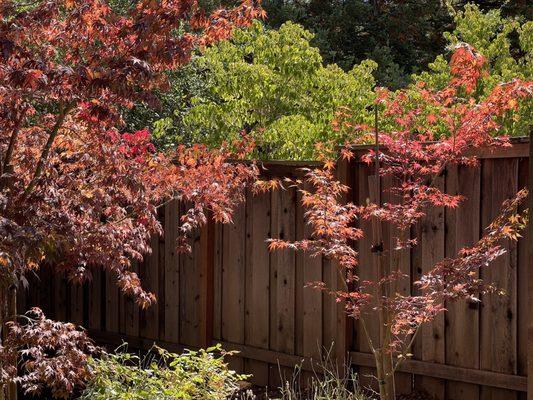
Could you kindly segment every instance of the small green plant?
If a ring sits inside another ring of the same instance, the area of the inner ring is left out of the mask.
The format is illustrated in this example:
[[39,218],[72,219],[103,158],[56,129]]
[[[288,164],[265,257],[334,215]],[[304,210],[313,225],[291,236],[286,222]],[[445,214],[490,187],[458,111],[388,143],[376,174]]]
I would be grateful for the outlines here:
[[174,354],[155,346],[147,355],[141,357],[127,352],[125,348],[119,348],[115,354],[109,354],[99,359],[92,359],[89,364],[92,370],[93,378],[87,385],[86,389],[81,396],[81,400],[173,400],[177,399],[190,400],[213,400],[226,399],[238,390],[238,381],[248,378],[228,369],[223,357],[232,354],[224,351],[218,346],[194,351],[187,350],[182,355]]

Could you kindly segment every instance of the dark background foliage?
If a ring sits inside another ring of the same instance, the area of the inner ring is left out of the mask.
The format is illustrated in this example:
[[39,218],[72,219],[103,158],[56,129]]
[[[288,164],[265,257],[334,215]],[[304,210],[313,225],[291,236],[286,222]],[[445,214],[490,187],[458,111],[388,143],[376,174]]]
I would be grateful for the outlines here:
[[[380,66],[376,73],[378,84],[396,89],[403,86],[408,82],[410,74],[421,71],[439,54],[443,53],[446,43],[442,32],[453,30],[453,19],[450,15],[448,5],[458,9],[462,8],[468,1],[459,0],[263,0],[263,6],[267,12],[266,24],[273,28],[278,28],[288,20],[301,24],[316,35],[312,43],[319,48],[326,64],[335,63],[347,71],[354,65],[367,58],[375,60]],[[526,19],[532,19],[533,7],[525,0],[486,0],[484,1],[470,1],[486,11],[500,7],[504,16],[521,16]],[[235,1],[205,0],[200,2],[209,7],[235,4]]]

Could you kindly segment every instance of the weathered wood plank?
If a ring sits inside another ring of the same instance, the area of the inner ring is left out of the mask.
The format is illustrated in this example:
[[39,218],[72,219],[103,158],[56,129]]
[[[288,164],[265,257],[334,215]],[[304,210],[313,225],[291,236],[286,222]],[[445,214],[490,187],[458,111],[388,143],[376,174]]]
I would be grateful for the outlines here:
[[[140,311],[135,299],[130,296],[125,296],[121,294],[124,298],[124,324],[123,329],[126,334],[132,336],[139,336],[140,324],[139,320],[140,318]],[[144,268],[144,263],[137,261],[132,262],[131,270],[136,273],[140,275],[140,268]]]
[[[296,313],[299,317],[296,334],[297,338],[297,354],[307,357],[311,357],[315,359],[320,359],[320,355],[323,343],[323,332],[322,328],[323,322],[322,297],[322,292],[304,286],[309,283],[322,281],[322,257],[313,257],[308,254],[300,253],[296,257],[297,275],[297,299],[298,305]],[[296,233],[298,240],[310,238],[312,233],[312,227],[306,223],[303,215],[306,210],[301,203],[301,196],[299,194],[297,208],[297,222]],[[307,190],[312,190],[309,184],[303,188]]]
[[[517,254],[518,258],[517,283],[518,283],[517,292],[518,299],[517,300],[517,324],[518,328],[517,335],[518,346],[517,351],[517,371],[519,375],[528,375],[527,359],[528,353],[527,346],[528,324],[528,253],[527,255],[528,248],[527,244],[529,235],[528,228],[522,232],[523,237],[518,242],[518,247]],[[529,174],[528,167],[528,158],[520,158],[518,161],[518,188],[521,189],[527,187]],[[519,400],[525,400],[528,395],[524,393],[519,393]],[[524,204],[520,207],[520,211],[524,211],[528,206],[528,204]]]
[[103,274],[102,269],[98,267],[93,267],[95,268],[91,268],[91,279],[88,285],[88,329],[101,329],[102,325],[102,296],[103,280],[102,282]]
[[[483,385],[494,388],[501,388],[496,390],[508,390],[524,392],[527,390],[527,378],[523,376],[474,369],[464,368],[423,361],[408,359],[403,362],[399,367],[399,371],[412,373],[419,376],[423,375],[441,380]],[[373,355],[366,353],[351,352],[350,355],[352,362],[357,365],[364,365],[369,366],[374,364]],[[467,397],[460,400],[469,400]],[[500,397],[494,397],[495,400]]]
[[[275,292],[274,301],[270,308],[270,349],[291,354],[295,353],[295,273],[295,251],[286,250],[276,250],[271,256],[271,291]],[[294,187],[286,190],[277,190],[272,193],[272,213],[271,217],[272,237],[292,241],[296,239],[296,222],[295,217],[296,193]],[[278,370],[278,366],[271,366],[270,383],[275,382],[280,374],[287,380],[292,374],[292,370]]]
[[[504,243],[507,253],[501,257],[489,267],[481,270],[481,278],[487,282],[496,282],[499,288],[504,291],[506,295],[493,294],[482,297],[481,322],[481,341],[480,368],[501,373],[517,374],[517,337],[516,314],[517,308],[516,291],[517,279],[516,246],[509,243]],[[498,213],[503,201],[514,196],[517,190],[518,159],[507,159],[495,160],[491,159],[484,161],[482,168],[481,196],[482,226],[486,228]],[[517,393],[505,390],[481,387],[480,400],[517,400]]]
[[[245,335],[244,323],[245,311],[245,264],[246,260],[245,247],[245,207],[242,205],[235,210],[233,217],[233,223],[224,226],[224,234],[223,238],[224,242],[222,280],[222,329],[221,331],[223,340],[238,343],[244,343]],[[230,364],[233,369],[242,372],[243,370],[243,362],[242,358],[234,358]]]
[[119,332],[119,290],[116,284],[116,278],[113,273],[109,271],[105,271],[105,326],[107,331],[116,333]]
[[167,341],[179,343],[180,321],[179,322],[180,312],[180,298],[179,294],[180,288],[180,270],[179,257],[176,240],[178,232],[179,218],[179,204],[177,200],[168,203],[165,207],[164,245],[165,259],[164,266],[165,278],[164,283],[165,287],[164,302],[165,321],[164,338]]
[[[413,264],[415,281],[421,275],[430,271],[436,263],[444,258],[445,250],[445,242],[444,209],[432,207],[427,211],[426,216],[417,226],[419,244],[415,250],[419,255],[417,262]],[[419,333],[416,339],[413,353],[415,357],[423,361],[428,361],[444,363],[445,361],[444,320],[444,315],[438,315],[433,322],[422,325]],[[434,396],[438,400],[444,399],[445,393],[445,383],[443,380],[422,376],[415,376],[415,389],[426,391]],[[444,179],[441,177],[437,177],[433,185],[440,190],[444,190]]]
[[[248,191],[246,209],[246,285],[245,308],[245,344],[258,348],[269,349],[269,296],[270,292],[269,281],[269,275],[270,257],[266,240],[270,237],[270,193],[259,194],[255,196]],[[254,360],[245,359],[245,372],[253,375],[252,383],[262,386],[268,386],[269,368],[267,363]]]
[[[390,252],[390,272],[396,272],[399,277],[393,286],[395,292],[403,296],[407,296],[411,294],[411,255],[410,249],[397,250],[398,241],[408,239],[411,232],[402,232],[391,224],[390,229],[384,229],[385,252]],[[396,394],[411,394],[413,385],[413,375],[405,372],[398,372],[395,374]],[[383,202],[388,202],[392,204],[400,204],[402,200],[399,196],[390,190],[400,183],[391,177],[383,178]],[[386,228],[388,224],[384,224]]]
[[[533,400],[533,223],[529,223],[528,234],[528,239],[527,243],[528,247],[527,258],[528,256],[527,283],[527,334],[527,369],[528,373],[527,384],[528,389],[527,400]],[[533,141],[531,137],[533,130],[530,130],[529,156],[528,175],[528,188],[529,192],[528,205],[529,210],[533,210]]]
[[214,288],[213,311],[214,315],[213,320],[213,336],[215,340],[221,340],[222,336],[221,330],[222,324],[222,294],[223,290],[222,283],[223,257],[223,226],[220,224],[216,224],[214,230]]
[[[461,166],[452,166],[447,169],[446,180],[446,192],[451,194],[464,196],[464,200],[457,209],[446,209],[446,257],[456,257],[459,250],[464,247],[473,245],[479,239],[480,219],[480,169]],[[447,304],[448,313],[446,313],[446,364],[472,368],[479,368],[479,308],[477,304],[462,301]],[[475,400],[479,399],[479,387],[475,385],[455,382],[447,382],[446,390],[447,400],[470,399]],[[465,330],[468,330],[469,334],[465,335]]]
[[[142,268],[140,272],[143,286],[144,289],[157,295],[159,287],[159,235],[155,235],[151,237],[150,245],[152,250],[151,254],[145,256]],[[156,304],[140,311],[140,335],[146,338],[155,340],[159,338],[159,311]],[[118,314],[116,319],[118,322]]]
[[[373,254],[371,251],[372,244],[372,223],[368,220],[361,220],[359,226],[366,234],[356,244],[359,255],[359,264],[357,269],[357,273],[361,281],[376,281],[377,277],[377,272],[374,267]],[[356,204],[365,205],[370,199],[369,183],[368,178],[371,174],[370,169],[366,164],[358,163],[355,171],[357,183],[356,193],[354,193]],[[363,310],[363,316],[369,334],[373,343],[379,344],[379,321],[371,307],[367,310]],[[359,367],[359,375],[362,387],[368,387],[375,391],[378,391],[375,369],[364,366]],[[357,333],[356,338],[355,349],[361,352],[370,352],[371,350],[360,321],[357,321],[356,328]],[[369,293],[374,295],[375,293]]]

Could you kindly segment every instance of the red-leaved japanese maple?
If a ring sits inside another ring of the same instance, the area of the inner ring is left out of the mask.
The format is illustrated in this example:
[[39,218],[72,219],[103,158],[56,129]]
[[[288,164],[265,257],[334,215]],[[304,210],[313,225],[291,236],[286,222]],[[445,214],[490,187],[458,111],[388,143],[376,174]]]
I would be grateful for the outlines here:
[[[496,86],[486,99],[476,102],[471,96],[485,67],[484,58],[468,45],[460,45],[451,59],[452,79],[442,91],[431,91],[420,84],[415,93],[408,90],[392,93],[382,90],[378,92],[377,103],[384,108],[385,129],[373,128],[354,126],[346,110],[341,111],[336,129],[357,129],[357,136],[373,139],[374,147],[361,158],[373,167],[374,173],[369,180],[371,196],[367,204],[344,203],[341,198],[349,189],[335,179],[334,162],[327,160],[323,169],[307,170],[306,180],[312,191],[301,190],[303,204],[307,209],[305,216],[313,231],[310,239],[293,242],[270,240],[270,249],[287,248],[306,251],[315,256],[322,255],[334,260],[344,275],[345,289],[329,289],[322,281],[310,284],[331,294],[344,303],[348,314],[359,320],[375,359],[381,400],[395,400],[394,373],[405,358],[421,325],[432,320],[445,309],[446,302],[459,299],[478,301],[478,295],[495,290],[491,282],[483,282],[477,273],[505,252],[502,240],[516,240],[527,219],[525,215],[517,213],[517,208],[527,195],[526,189],[521,191],[514,198],[504,203],[500,214],[486,230],[484,236],[472,246],[461,250],[456,257],[441,260],[415,283],[417,295],[401,295],[398,289],[400,282],[407,277],[402,273],[399,262],[401,254],[417,245],[417,240],[411,236],[411,228],[434,207],[459,208],[463,197],[446,193],[434,183],[447,167],[454,165],[475,166],[477,162],[471,151],[481,147],[510,146],[508,138],[494,135],[499,128],[498,119],[519,106],[517,100],[532,95],[533,83],[516,80]],[[361,239],[364,234],[372,238],[373,265],[361,265],[360,268],[375,268],[377,279],[373,281],[358,280],[358,255],[351,242]],[[388,256],[398,262],[385,263],[382,234],[383,224],[388,224],[396,234],[395,243]],[[395,202],[381,202],[381,181],[385,178],[393,182],[390,193]],[[366,321],[369,317],[379,320],[379,334],[374,337],[369,333]],[[357,220],[370,220],[371,229],[364,232],[357,224]],[[345,159],[353,156],[352,149],[348,147],[341,151]]]
[[[234,206],[243,199],[243,187],[256,176],[255,166],[229,163],[226,159],[237,156],[224,150],[211,151],[202,146],[184,147],[165,153],[156,152],[147,131],[123,133],[119,109],[140,101],[157,107],[156,90],[165,90],[169,85],[166,73],[188,62],[194,49],[228,37],[234,26],[244,26],[264,14],[254,0],[244,0],[235,9],[214,11],[210,16],[201,10],[195,0],[142,0],[126,15],[115,14],[104,0],[40,0],[24,3],[18,1],[0,0],[0,327],[15,313],[14,292],[23,275],[45,262],[77,281],[90,278],[88,266],[99,266],[116,274],[122,291],[135,297],[141,306],[146,307],[155,301],[154,295],[144,291],[136,274],[130,271],[130,262],[150,252],[149,237],[162,232],[157,217],[157,207],[171,199],[179,199],[191,206],[181,221],[178,247],[187,248],[186,236],[192,230],[205,223],[209,212],[218,221],[229,222]],[[246,152],[248,144],[243,142],[242,151]]]
[[[74,390],[82,388],[92,375],[88,365],[88,357],[100,354],[103,350],[97,347],[88,337],[85,331],[71,323],[57,322],[46,318],[41,310],[37,308],[31,308],[25,315],[18,317],[19,321],[11,321],[7,323],[8,334],[5,341],[0,347],[0,359],[6,366],[0,373],[1,382],[13,382],[21,385],[25,394],[40,395],[47,389],[54,398],[69,399]],[[20,354],[20,369],[25,372],[17,377],[17,360]]]

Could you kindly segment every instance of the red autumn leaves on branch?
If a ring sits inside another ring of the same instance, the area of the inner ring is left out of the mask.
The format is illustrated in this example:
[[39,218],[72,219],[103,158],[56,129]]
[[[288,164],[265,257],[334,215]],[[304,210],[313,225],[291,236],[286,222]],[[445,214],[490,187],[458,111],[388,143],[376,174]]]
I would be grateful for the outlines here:
[[119,109],[141,101],[157,106],[154,90],[168,89],[167,72],[188,62],[194,48],[228,37],[234,27],[248,25],[253,18],[263,17],[263,11],[251,0],[246,0],[233,10],[218,10],[207,16],[194,1],[141,1],[126,15],[118,15],[102,0],[58,1],[37,1],[20,9],[18,2],[3,0],[0,5],[0,222],[3,284],[9,286],[31,269],[37,269],[42,262],[47,262],[76,280],[90,279],[88,266],[100,266],[117,274],[120,287],[126,293],[136,297],[141,306],[149,306],[156,298],[143,290],[136,274],[130,271],[130,262],[150,252],[149,237],[162,231],[157,218],[157,207],[173,198],[182,200],[191,206],[181,222],[178,247],[186,248],[185,238],[190,231],[204,224],[210,212],[219,221],[229,222],[234,207],[243,197],[243,187],[256,176],[255,166],[236,165],[227,161],[233,154],[223,149],[211,151],[201,145],[163,153],[155,151],[147,131],[123,133]]
[[[38,395],[48,388],[53,397],[66,399],[70,398],[74,390],[84,387],[85,383],[91,376],[91,371],[88,367],[88,360],[90,356],[103,352],[87,336],[85,331],[73,324],[53,321],[46,318],[40,309],[33,308],[17,320],[9,322],[7,327],[9,334],[0,347],[0,382],[5,383],[10,381],[20,384],[26,394]],[[19,367],[24,373],[17,377],[17,361],[18,357],[23,357]]]
[[[442,260],[415,284],[418,295],[404,296],[397,292],[397,283],[405,277],[399,269],[383,267],[379,260],[383,251],[378,232],[382,224],[389,224],[397,234],[395,247],[391,252],[409,251],[417,242],[410,229],[434,207],[459,208],[463,197],[446,193],[434,183],[452,165],[476,166],[477,161],[472,154],[473,149],[510,145],[507,136],[494,136],[500,127],[499,120],[509,112],[517,109],[520,101],[532,95],[533,83],[516,80],[496,86],[486,98],[476,101],[472,95],[485,68],[485,59],[467,44],[456,48],[451,60],[452,79],[443,90],[431,90],[420,84],[415,92],[407,90],[394,93],[378,90],[377,106],[383,108],[384,129],[357,126],[351,122],[349,110],[341,110],[335,124],[338,129],[352,129],[355,137],[375,138],[374,147],[362,157],[363,161],[373,166],[375,175],[370,181],[370,190],[379,193],[380,184],[375,176],[393,181],[390,193],[396,201],[381,203],[379,194],[360,205],[341,201],[347,189],[335,179],[334,162],[327,161],[324,168],[308,170],[304,184],[313,186],[311,191],[301,189],[306,219],[313,229],[312,238],[294,242],[270,240],[270,250],[290,248],[309,252],[313,256],[323,255],[335,261],[345,277],[345,288],[331,289],[321,282],[313,283],[315,287],[330,293],[345,304],[348,314],[361,320],[364,329],[366,317],[379,318],[382,329],[379,338],[367,337],[376,358],[382,399],[393,398],[393,372],[412,343],[410,335],[415,334],[422,323],[430,321],[440,312],[445,311],[445,301],[467,298],[477,300],[478,295],[495,289],[491,282],[483,282],[478,276],[479,269],[489,267],[491,262],[505,252],[502,240],[517,240],[528,218],[516,211],[528,194],[524,189],[502,206],[501,214],[487,229],[482,239],[471,247],[462,249],[456,257]],[[377,261],[372,265],[358,265],[358,255],[352,244],[364,235],[374,237],[373,252]],[[360,281],[357,275],[358,268],[378,268],[378,279],[374,281]],[[360,220],[372,220],[372,231],[366,232],[357,227]],[[353,154],[349,144],[341,153],[344,158],[352,158]],[[392,362],[391,352],[399,357]]]

